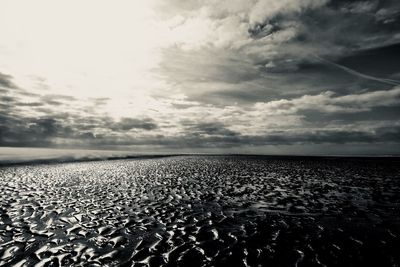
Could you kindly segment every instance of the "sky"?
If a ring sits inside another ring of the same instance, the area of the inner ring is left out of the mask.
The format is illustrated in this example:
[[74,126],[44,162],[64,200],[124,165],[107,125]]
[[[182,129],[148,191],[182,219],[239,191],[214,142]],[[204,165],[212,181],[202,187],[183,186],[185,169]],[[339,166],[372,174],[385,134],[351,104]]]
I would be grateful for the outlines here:
[[143,1],[112,0],[0,0],[0,147],[27,147],[97,149],[143,152],[299,154],[399,154],[400,148],[400,1],[394,0],[154,0]]

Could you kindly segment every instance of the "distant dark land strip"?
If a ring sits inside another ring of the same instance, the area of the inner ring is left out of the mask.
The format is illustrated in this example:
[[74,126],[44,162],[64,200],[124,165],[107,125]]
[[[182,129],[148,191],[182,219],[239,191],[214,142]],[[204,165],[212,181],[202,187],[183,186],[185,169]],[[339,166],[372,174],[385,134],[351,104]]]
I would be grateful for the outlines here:
[[386,155],[382,156],[372,155],[359,155],[355,156],[341,155],[330,156],[322,155],[271,155],[246,154],[156,154],[152,155],[137,155],[115,156],[88,156],[83,157],[65,156],[53,158],[29,159],[0,159],[0,167],[45,164],[52,164],[69,163],[80,162],[103,161],[139,159],[151,159],[183,156],[188,157],[233,157],[265,160],[267,159],[291,161],[293,160],[298,161],[310,161],[314,160],[323,161],[361,161],[365,162],[372,161],[381,161],[394,163],[397,162],[400,164],[400,155]]
[[16,166],[25,165],[50,164],[69,163],[79,162],[102,161],[116,160],[133,159],[152,159],[166,157],[180,156],[178,155],[174,155],[143,155],[121,156],[99,157],[88,157],[76,158],[72,157],[52,158],[44,159],[22,160],[21,161],[15,160],[0,160],[0,167]]

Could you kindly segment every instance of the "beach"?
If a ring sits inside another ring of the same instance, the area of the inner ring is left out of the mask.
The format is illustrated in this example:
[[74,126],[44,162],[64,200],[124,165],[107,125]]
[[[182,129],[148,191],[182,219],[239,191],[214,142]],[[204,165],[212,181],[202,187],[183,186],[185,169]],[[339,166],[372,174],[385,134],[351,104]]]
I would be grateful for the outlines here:
[[202,156],[198,155],[110,160],[83,162],[5,165],[0,167],[0,266],[73,266],[77,265],[102,266],[336,266],[397,266],[400,262],[398,251],[400,244],[400,171],[398,158],[284,157],[252,156]]

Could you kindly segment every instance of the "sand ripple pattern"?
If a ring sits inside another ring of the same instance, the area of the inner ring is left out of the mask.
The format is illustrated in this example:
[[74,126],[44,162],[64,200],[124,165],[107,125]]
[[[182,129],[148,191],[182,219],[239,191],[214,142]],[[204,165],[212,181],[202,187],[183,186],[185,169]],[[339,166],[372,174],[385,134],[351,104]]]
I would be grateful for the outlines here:
[[398,266],[400,262],[400,174],[398,160],[361,159],[330,159],[223,156],[182,156],[160,158],[0,167],[0,266],[232,266]]

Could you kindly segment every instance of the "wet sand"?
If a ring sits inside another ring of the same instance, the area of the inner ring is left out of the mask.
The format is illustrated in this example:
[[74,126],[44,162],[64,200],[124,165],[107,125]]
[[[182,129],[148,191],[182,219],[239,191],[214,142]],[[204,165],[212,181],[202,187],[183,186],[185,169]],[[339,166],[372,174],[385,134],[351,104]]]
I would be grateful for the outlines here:
[[133,159],[71,163],[0,166],[0,266],[178,266],[400,266],[400,159],[321,158],[234,156],[180,156],[149,159]]

